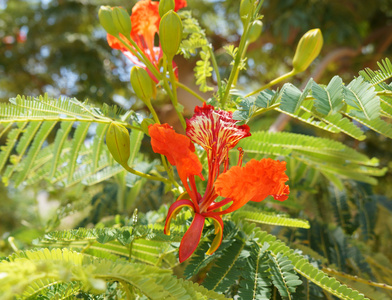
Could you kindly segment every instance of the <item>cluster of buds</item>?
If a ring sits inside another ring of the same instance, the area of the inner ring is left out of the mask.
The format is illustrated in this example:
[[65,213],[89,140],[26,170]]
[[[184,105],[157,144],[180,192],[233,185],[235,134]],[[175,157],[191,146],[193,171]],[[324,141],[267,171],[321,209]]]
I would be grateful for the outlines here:
[[107,6],[101,6],[98,14],[100,23],[106,31],[108,33],[114,36],[118,36],[120,33],[126,37],[130,35],[132,28],[132,24],[129,15],[127,11],[120,7],[114,7],[114,8]]
[[[176,3],[174,0],[163,0],[159,2],[159,5],[154,5],[154,2],[150,2],[150,0],[145,0],[144,3],[156,9],[157,18],[159,22],[159,31],[160,45],[163,52],[165,54],[169,61],[171,61],[178,50],[182,39],[182,34],[183,28],[181,19],[175,11]],[[98,14],[100,22],[108,34],[118,39],[120,37],[130,41],[132,40],[132,24],[131,17],[125,9],[118,7],[101,6]],[[147,24],[146,28],[152,27],[146,31],[144,39],[150,39],[156,34],[154,27]],[[140,45],[144,43],[139,43],[139,48],[143,48],[144,45]],[[140,9],[142,10],[143,5],[139,5]],[[133,13],[137,12],[137,6]],[[151,52],[152,52],[152,49],[145,49]],[[137,40],[132,43],[138,44]],[[149,20],[143,20],[147,23]],[[124,45],[126,50],[127,45]],[[186,5],[186,3],[181,5]],[[153,43],[153,41],[148,42]]]

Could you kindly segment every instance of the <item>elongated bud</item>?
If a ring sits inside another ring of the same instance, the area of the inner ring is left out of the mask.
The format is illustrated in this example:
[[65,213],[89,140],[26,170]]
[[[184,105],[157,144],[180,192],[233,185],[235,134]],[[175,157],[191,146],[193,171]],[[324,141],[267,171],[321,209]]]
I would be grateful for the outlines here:
[[323,43],[323,37],[320,29],[316,28],[318,29],[313,29],[304,34],[298,44],[295,55],[293,59],[293,71],[296,73],[302,72],[307,69],[312,62],[319,54],[321,50]]
[[101,6],[99,10],[98,15],[100,23],[106,31],[108,33],[111,35],[112,35],[116,36],[119,32],[114,23],[112,13],[112,8],[108,6]]
[[110,124],[110,125],[108,130],[106,134],[106,143],[109,150],[115,161],[124,166],[124,165],[128,166],[128,160],[130,156],[130,138],[128,130],[123,126],[114,122]]
[[241,0],[240,7],[240,16],[243,23],[247,18],[249,13],[251,13],[253,5],[254,0]]
[[170,62],[177,52],[179,48],[182,38],[182,33],[183,29],[182,22],[179,16],[173,11],[168,11],[162,18],[160,22],[159,31],[159,36],[162,50],[168,58]]
[[175,1],[173,0],[160,0],[159,3],[159,9],[158,7],[160,17],[162,18],[165,14],[171,10],[174,10],[175,6]]
[[130,81],[133,88],[138,98],[145,102],[148,101],[149,104],[151,98],[155,97],[156,93],[156,88],[155,84],[145,69],[136,66],[132,68],[130,77]]
[[132,29],[132,25],[129,14],[128,13],[125,9],[119,7],[115,7],[112,12],[112,16],[114,24],[116,27],[119,33],[123,34],[125,37],[129,37]]
[[254,42],[260,37],[262,31],[263,23],[259,20],[257,20],[253,22],[250,28],[248,38],[249,43],[253,43]]

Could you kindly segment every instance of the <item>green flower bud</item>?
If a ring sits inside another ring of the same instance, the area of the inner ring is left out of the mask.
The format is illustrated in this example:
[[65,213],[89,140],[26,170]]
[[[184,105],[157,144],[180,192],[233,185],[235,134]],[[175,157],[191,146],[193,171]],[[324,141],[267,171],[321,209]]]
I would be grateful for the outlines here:
[[173,0],[160,0],[159,3],[159,9],[158,7],[160,17],[162,18],[165,14],[171,10],[174,10],[175,6],[175,1]]
[[316,28],[318,29],[313,29],[304,34],[298,44],[295,55],[293,59],[293,72],[297,73],[305,71],[312,62],[319,54],[321,50],[323,43],[323,37],[320,29]]
[[115,161],[124,166],[124,165],[128,166],[128,160],[130,156],[130,138],[128,130],[123,126],[114,122],[113,121],[110,125],[108,130],[106,134],[106,143],[109,150],[111,154]]
[[149,136],[150,136],[148,129],[149,126],[153,124],[155,124],[154,120],[153,120],[149,118],[145,118],[141,123],[141,128],[144,133]]
[[128,13],[125,9],[119,7],[115,7],[112,12],[113,21],[119,33],[123,34],[125,37],[129,37],[132,29],[132,25],[129,14]]
[[119,32],[115,25],[114,24],[112,13],[112,8],[108,6],[101,6],[99,10],[98,15],[100,23],[106,31],[108,33],[112,35],[116,36]]
[[155,97],[156,93],[156,86],[155,84],[145,69],[136,66],[132,68],[130,77],[130,81],[133,88],[138,98],[145,102],[148,101],[149,104],[151,98]]
[[262,31],[263,23],[259,20],[257,20],[253,22],[249,30],[248,38],[248,42],[251,43],[255,42],[260,36]]
[[161,46],[162,50],[169,60],[170,62],[177,52],[179,48],[182,38],[182,33],[183,29],[182,22],[179,16],[173,11],[168,11],[162,18],[160,22],[159,30],[159,34]]
[[248,14],[251,13],[253,6],[253,4],[254,0],[241,0],[240,7],[240,16],[243,23],[247,18]]

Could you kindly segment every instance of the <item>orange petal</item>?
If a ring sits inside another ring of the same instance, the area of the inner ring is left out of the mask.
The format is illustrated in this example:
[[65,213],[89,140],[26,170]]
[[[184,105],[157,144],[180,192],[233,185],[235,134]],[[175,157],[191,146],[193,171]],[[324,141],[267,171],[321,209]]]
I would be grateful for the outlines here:
[[185,186],[188,186],[187,182],[187,178],[192,175],[201,175],[202,166],[196,154],[194,153],[195,149],[193,144],[189,138],[184,135],[177,134],[169,124],[154,124],[149,126],[149,133],[151,137],[151,144],[154,152],[162,154],[166,156],[168,160],[172,165],[176,166],[181,180]]
[[191,224],[181,241],[179,251],[179,259],[180,263],[188,259],[193,253],[196,249],[199,243],[202,234],[203,226],[204,228],[205,217],[197,213],[196,213],[193,220]]
[[283,201],[288,198],[289,188],[285,183],[289,178],[284,172],[286,169],[286,162],[276,161],[269,158],[258,161],[253,159],[247,163],[244,167],[235,166],[228,171],[220,175],[215,182],[215,188],[217,193],[221,196],[233,199],[233,204],[227,209],[221,213],[227,213],[236,210],[244,205],[249,201],[259,202],[263,200],[268,196],[271,195],[277,200]]
[[142,48],[148,48],[152,54],[153,51],[154,41],[154,35],[158,32],[160,19],[158,8],[159,2],[157,1],[151,2],[151,0],[143,0],[136,3],[133,8],[131,17],[132,27],[131,36],[136,42],[140,41],[139,36],[143,36],[143,40],[147,45],[138,45]]

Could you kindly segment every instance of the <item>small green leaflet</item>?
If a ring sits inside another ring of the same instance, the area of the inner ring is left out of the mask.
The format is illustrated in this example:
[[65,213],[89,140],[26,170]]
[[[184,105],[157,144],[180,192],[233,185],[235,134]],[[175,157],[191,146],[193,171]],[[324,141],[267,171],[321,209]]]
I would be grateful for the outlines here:
[[282,96],[280,108],[282,110],[291,113],[295,113],[301,106],[304,100],[309,93],[310,89],[312,88],[312,84],[315,84],[312,79],[310,79],[302,93],[301,92],[300,90],[293,85],[289,83],[285,84],[281,91],[283,91]]
[[343,99],[342,95],[343,89],[342,79],[338,76],[334,76],[329,83],[327,87],[323,87],[314,82],[312,86],[312,94],[315,99],[315,106],[318,112],[325,116],[336,113],[342,108],[343,104]]
[[369,83],[365,81],[362,77],[359,77],[350,82],[350,83],[347,87],[343,87],[344,98],[346,103],[352,108],[348,113],[352,116],[357,117],[362,119],[373,120],[378,118],[380,114],[380,98],[376,95],[374,87]]

